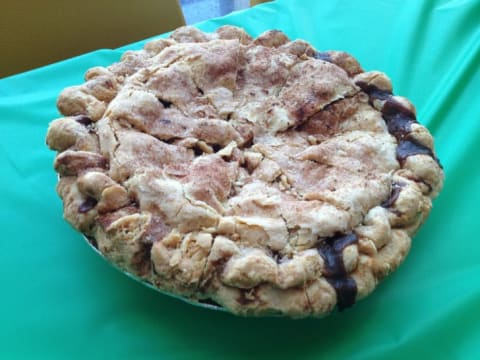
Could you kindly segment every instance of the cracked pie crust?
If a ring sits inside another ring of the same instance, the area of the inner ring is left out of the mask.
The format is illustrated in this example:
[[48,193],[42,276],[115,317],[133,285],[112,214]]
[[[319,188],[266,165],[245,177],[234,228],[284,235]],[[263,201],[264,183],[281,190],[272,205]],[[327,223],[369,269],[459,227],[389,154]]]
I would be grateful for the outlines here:
[[414,106],[405,98],[393,95],[391,81],[380,71],[365,72],[351,55],[338,51],[318,52],[303,40],[290,41],[281,31],[268,31],[254,39],[239,27],[225,26],[210,34],[191,27],[178,28],[169,38],[151,41],[140,51],[127,51],[118,63],[88,70],[83,84],[63,90],[56,105],[63,116],[48,126],[47,145],[58,152],[53,166],[59,175],[58,192],[64,203],[64,217],[112,263],[161,290],[194,302],[218,305],[236,314],[260,316],[278,314],[294,317],[323,316],[337,307],[342,310],[371,293],[382,279],[397,268],[409,251],[411,239],[430,212],[432,199],[441,191],[444,173],[433,149],[433,137],[416,119]]

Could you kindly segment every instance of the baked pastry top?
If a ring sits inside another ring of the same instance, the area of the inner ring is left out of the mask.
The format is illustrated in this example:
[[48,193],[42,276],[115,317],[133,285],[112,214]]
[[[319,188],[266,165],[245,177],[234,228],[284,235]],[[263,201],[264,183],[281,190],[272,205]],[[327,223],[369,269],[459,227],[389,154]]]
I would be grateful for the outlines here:
[[48,130],[47,145],[58,152],[54,164],[59,175],[58,192],[64,203],[64,217],[112,263],[160,289],[200,303],[217,304],[236,314],[252,315],[323,316],[337,307],[342,310],[370,293],[383,278],[398,267],[410,248],[411,238],[430,212],[432,200],[442,188],[443,171],[433,149],[433,137],[416,119],[414,106],[405,98],[393,95],[391,81],[380,71],[365,72],[351,55],[337,51],[319,52],[303,40],[290,41],[281,31],[268,31],[254,39],[239,27],[223,26],[214,33],[204,33],[193,27],[178,28],[169,38],[151,41],[140,51],[127,51],[118,63],[88,70],[83,84],[65,89],[58,98],[58,109],[64,117],[53,121]]

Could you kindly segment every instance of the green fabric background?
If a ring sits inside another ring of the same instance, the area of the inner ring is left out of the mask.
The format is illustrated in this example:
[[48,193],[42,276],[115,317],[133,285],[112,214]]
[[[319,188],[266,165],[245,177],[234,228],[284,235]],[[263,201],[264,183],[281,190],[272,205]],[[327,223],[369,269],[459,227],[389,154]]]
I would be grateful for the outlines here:
[[[392,78],[395,93],[410,98],[416,105],[419,119],[435,136],[436,150],[447,174],[444,190],[436,201],[429,219],[414,239],[410,254],[398,271],[384,281],[373,294],[349,310],[321,319],[292,320],[281,318],[239,318],[225,313],[198,308],[158,293],[134,281],[115,269],[91,250],[81,237],[62,218],[61,203],[55,192],[56,176],[52,168],[54,153],[47,149],[44,139],[48,123],[59,115],[54,104],[61,88],[82,82],[84,73],[89,67],[108,64],[119,59],[121,50],[101,50],[39,69],[0,80],[0,223],[2,231],[0,246],[0,359],[134,359],[212,359],[216,358],[375,359],[435,358],[440,359],[480,359],[480,237],[478,231],[480,192],[480,0],[423,1],[403,0],[347,1],[281,0],[200,24],[201,29],[211,31],[224,24],[243,26],[252,36],[271,28],[281,29],[293,39],[302,37],[320,49],[340,49],[352,53],[367,70],[385,71]],[[127,46],[134,49],[141,48],[142,42]]]

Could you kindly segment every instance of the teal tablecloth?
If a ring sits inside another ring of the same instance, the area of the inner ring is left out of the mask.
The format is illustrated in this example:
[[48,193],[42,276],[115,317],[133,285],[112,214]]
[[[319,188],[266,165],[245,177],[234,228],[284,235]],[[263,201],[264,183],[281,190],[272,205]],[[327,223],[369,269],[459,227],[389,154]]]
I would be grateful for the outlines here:
[[[434,133],[438,154],[445,168],[446,178],[444,190],[435,202],[430,218],[414,239],[411,251],[405,263],[369,297],[350,309],[323,319],[290,320],[281,318],[249,319],[195,307],[152,291],[122,274],[101,259],[62,218],[61,202],[55,193],[56,176],[52,169],[53,153],[46,148],[44,139],[48,122],[59,115],[54,104],[61,88],[82,82],[84,73],[89,67],[108,64],[120,58],[120,50],[101,50],[29,72],[0,80],[0,219],[1,223],[0,258],[0,359],[138,359],[147,358],[170,359],[284,358],[305,359],[404,359],[409,358],[480,359],[480,237],[478,228],[480,212],[480,0],[419,1],[399,0],[351,1],[281,0],[200,24],[200,29],[209,31],[225,24],[243,26],[252,36],[271,28],[281,29],[293,39],[302,37],[320,49],[340,49],[353,53],[367,70],[378,69],[390,75],[396,93],[410,98],[417,106],[419,120]],[[127,48],[141,48],[141,42]]]

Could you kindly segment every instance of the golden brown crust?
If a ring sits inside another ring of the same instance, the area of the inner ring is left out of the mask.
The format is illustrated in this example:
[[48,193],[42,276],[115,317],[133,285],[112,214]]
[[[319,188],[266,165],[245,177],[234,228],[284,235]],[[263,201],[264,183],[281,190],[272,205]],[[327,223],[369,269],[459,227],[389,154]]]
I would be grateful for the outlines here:
[[126,52],[120,63],[88,70],[85,84],[65,89],[58,99],[58,108],[65,117],[51,122],[46,143],[58,152],[54,167],[60,175],[58,191],[63,200],[65,217],[73,226],[91,238],[105,257],[126,271],[163,290],[194,300],[215,302],[237,314],[252,315],[324,316],[337,305],[341,310],[369,294],[381,279],[397,268],[409,250],[411,238],[431,210],[431,201],[442,188],[443,172],[433,151],[433,140],[428,130],[416,121],[414,106],[406,99],[391,95],[391,81],[381,72],[364,72],[354,57],[340,51],[317,52],[303,40],[290,41],[281,31],[268,31],[254,40],[240,28],[225,26],[210,35],[190,27],[179,28],[167,39],[153,40],[143,50]]

